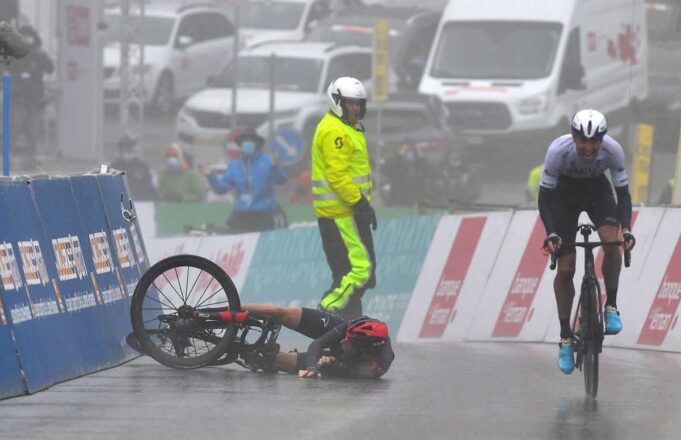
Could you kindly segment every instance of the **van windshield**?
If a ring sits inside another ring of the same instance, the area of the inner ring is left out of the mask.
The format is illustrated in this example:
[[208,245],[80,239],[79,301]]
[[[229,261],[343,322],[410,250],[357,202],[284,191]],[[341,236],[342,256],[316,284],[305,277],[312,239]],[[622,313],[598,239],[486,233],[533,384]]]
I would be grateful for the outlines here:
[[514,21],[474,21],[466,22],[458,21],[445,24],[434,58],[430,74],[436,78],[497,79],[534,79],[548,76],[551,71],[562,29],[561,23],[549,23]]
[[[274,82],[277,90],[318,93],[323,64],[323,60],[307,58],[294,58],[276,57]],[[270,57],[256,56],[239,57],[238,64],[238,86],[246,88],[270,89]],[[234,80],[234,64],[230,63],[224,71],[214,81],[210,86],[218,88],[231,88]]]

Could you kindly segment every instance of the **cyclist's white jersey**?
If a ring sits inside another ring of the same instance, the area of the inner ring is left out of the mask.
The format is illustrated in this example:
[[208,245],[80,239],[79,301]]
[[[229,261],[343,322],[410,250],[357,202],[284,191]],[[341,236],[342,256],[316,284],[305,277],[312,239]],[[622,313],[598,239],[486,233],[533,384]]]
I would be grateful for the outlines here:
[[571,134],[566,134],[555,139],[548,148],[544,164],[544,168],[541,178],[540,185],[546,188],[552,189],[557,187],[559,176],[566,176],[573,179],[588,178],[594,178],[602,176],[606,170],[610,169],[613,184],[616,188],[628,185],[628,176],[626,171],[624,153],[620,144],[614,139],[608,135],[604,136],[603,141],[595,159],[587,161],[578,154]]

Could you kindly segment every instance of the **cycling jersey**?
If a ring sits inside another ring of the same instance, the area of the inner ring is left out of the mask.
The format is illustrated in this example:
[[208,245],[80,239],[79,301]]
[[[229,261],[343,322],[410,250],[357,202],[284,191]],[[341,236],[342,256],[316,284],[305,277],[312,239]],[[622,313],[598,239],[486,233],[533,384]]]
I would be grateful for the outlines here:
[[378,378],[387,372],[394,358],[389,337],[386,342],[377,352],[370,355],[363,354],[359,359],[347,359],[340,343],[345,337],[348,321],[335,315],[318,310],[303,308],[298,332],[315,339],[310,345],[307,352],[298,354],[298,369],[304,370],[308,368],[317,367],[317,363],[323,354],[335,357],[335,362],[331,365],[322,368],[323,376],[363,378]]
[[[631,216],[631,200],[628,188],[628,178],[626,170],[623,149],[617,141],[606,134],[595,158],[588,160],[583,159],[578,153],[571,134],[567,134],[556,139],[549,145],[540,184],[539,199],[539,209],[547,234],[555,233],[567,242],[572,241],[576,233],[577,220],[580,213],[585,210],[597,228],[605,225],[629,229]],[[557,256],[575,252],[573,246],[563,246],[557,252]],[[610,170],[612,179],[617,195],[617,202],[615,202],[612,186],[605,174],[605,170]]]
[[626,171],[624,153],[620,144],[614,139],[608,135],[604,136],[603,141],[595,159],[585,160],[578,154],[571,134],[566,134],[554,140],[549,146],[540,183],[542,187],[552,189],[557,187],[560,176],[578,179],[598,178],[608,169],[610,169],[614,186],[621,187],[628,185],[628,176]]

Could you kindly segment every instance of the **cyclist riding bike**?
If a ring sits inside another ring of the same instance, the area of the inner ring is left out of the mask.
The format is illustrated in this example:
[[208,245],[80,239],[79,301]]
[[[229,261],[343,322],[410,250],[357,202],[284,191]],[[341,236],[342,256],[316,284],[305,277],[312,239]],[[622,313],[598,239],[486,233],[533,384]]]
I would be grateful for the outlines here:
[[[636,243],[630,229],[632,207],[623,149],[617,141],[607,134],[607,123],[604,114],[592,109],[586,109],[575,113],[571,125],[571,133],[558,137],[549,145],[541,178],[538,200],[540,215],[547,233],[542,249],[545,255],[555,252],[558,268],[554,281],[554,287],[560,324],[560,337],[558,365],[562,373],[569,374],[574,370],[575,364],[570,317],[575,292],[574,281],[576,255],[574,246],[562,246],[563,240],[573,241],[576,234],[578,217],[585,210],[593,222],[602,241],[617,241],[620,225],[625,249],[632,249]],[[605,305],[605,335],[615,335],[621,331],[622,324],[616,301],[622,260],[620,250],[614,246],[605,246],[602,268],[607,298]],[[611,171],[612,185],[605,174],[606,169]],[[613,185],[617,196],[617,202],[613,196]]]
[[295,374],[302,378],[339,377],[346,377],[368,379],[377,379],[387,372],[394,358],[387,325],[376,319],[365,317],[348,320],[324,311],[297,307],[283,307],[267,304],[244,304],[241,309],[249,312],[256,318],[267,319],[314,339],[306,352],[280,352],[277,343],[271,352],[266,353],[260,368],[267,372],[275,372],[280,371]]

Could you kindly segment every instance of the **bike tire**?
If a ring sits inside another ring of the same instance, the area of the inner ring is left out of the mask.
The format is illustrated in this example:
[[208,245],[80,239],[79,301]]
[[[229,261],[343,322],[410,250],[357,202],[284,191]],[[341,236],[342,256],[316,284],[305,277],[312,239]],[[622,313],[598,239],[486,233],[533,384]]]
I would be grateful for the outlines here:
[[[134,291],[131,304],[131,319],[134,333],[146,353],[161,364],[178,369],[193,369],[209,365],[225,354],[235,339],[238,329],[234,323],[225,323],[217,328],[204,326],[202,321],[186,316],[193,310],[201,306],[208,307],[220,306],[238,312],[241,307],[238,292],[231,279],[217,264],[205,258],[193,255],[178,255],[163,259],[152,266],[142,275]],[[198,283],[199,289],[194,290]]]
[[584,321],[588,326],[584,331],[585,339],[584,343],[583,364],[583,368],[585,391],[588,397],[595,399],[598,393],[599,373],[599,354],[601,350],[603,333],[602,321],[599,314],[600,303],[599,298],[600,290],[596,280],[589,279],[585,284],[585,296],[582,301],[582,312],[584,317]]

